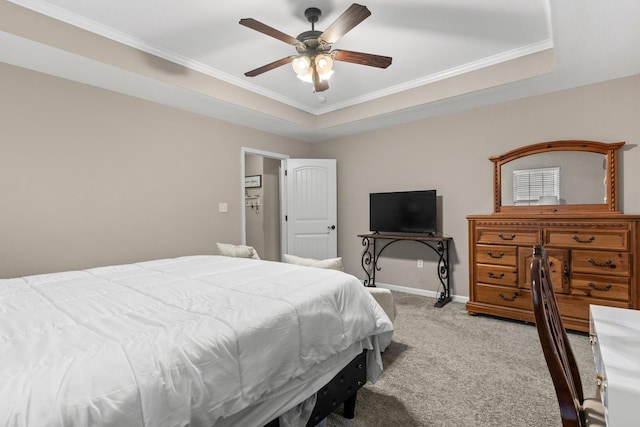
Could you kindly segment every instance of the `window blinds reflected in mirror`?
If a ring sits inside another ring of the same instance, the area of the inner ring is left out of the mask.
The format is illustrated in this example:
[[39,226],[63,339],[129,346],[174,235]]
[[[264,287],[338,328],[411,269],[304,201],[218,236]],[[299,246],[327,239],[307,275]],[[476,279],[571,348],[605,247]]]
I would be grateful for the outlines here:
[[515,206],[546,205],[555,205],[560,203],[560,167],[550,167],[546,168],[542,168],[515,170],[513,172],[513,198]]

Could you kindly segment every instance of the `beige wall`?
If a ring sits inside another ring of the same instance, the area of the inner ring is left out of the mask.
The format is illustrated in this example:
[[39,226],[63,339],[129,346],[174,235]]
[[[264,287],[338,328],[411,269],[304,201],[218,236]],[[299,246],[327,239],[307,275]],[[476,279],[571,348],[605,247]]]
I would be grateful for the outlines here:
[[[368,192],[436,188],[441,199],[441,229],[455,240],[451,251],[453,294],[468,296],[467,215],[492,212],[491,163],[487,158],[526,144],[559,139],[584,139],[628,142],[621,155],[621,209],[626,213],[640,213],[640,193],[634,188],[640,177],[640,124],[640,76],[617,80],[495,106],[478,109],[311,145],[68,81],[0,64],[0,201],[0,278],[197,253],[215,253],[215,241],[241,243],[240,163],[242,146],[299,157],[337,158],[338,162],[338,249],[348,272],[363,277],[360,261],[362,246],[357,234],[368,231]],[[434,291],[437,286],[432,252],[417,244],[409,243],[388,251],[378,278],[379,282]],[[218,213],[219,202],[229,203],[229,213]],[[416,258],[427,260],[423,269],[416,268]]]
[[[241,146],[300,157],[309,157],[310,145],[122,95],[6,65],[0,64],[0,275],[5,278],[31,274],[199,253],[216,253],[215,241],[240,243],[241,175]],[[228,203],[229,213],[218,213],[219,202]]]
[[[568,139],[584,139],[608,142],[627,141],[621,156],[621,209],[626,213],[640,213],[640,193],[634,185],[640,181],[640,122],[640,75],[628,78],[431,119],[314,145],[314,156],[336,158],[338,166],[338,183],[339,253],[344,259],[346,270],[360,277],[364,275],[360,266],[361,242],[356,235],[368,231],[368,193],[381,191],[437,189],[442,203],[442,231],[455,239],[451,254],[453,271],[452,282],[454,295],[468,296],[468,236],[466,215],[492,213],[492,163],[487,159],[520,146],[546,141]],[[434,260],[431,250],[414,243],[389,248],[380,262],[382,269],[376,278],[379,282],[436,292],[438,283],[433,262],[426,263],[423,269],[418,269],[416,259]]]

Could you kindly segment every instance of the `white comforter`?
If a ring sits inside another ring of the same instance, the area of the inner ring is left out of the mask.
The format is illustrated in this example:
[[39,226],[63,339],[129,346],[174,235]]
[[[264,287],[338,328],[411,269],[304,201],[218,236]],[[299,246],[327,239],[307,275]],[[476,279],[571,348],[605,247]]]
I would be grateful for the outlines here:
[[356,278],[340,272],[264,261],[214,256],[193,256],[126,265],[0,280],[0,426],[209,426],[272,397],[340,353],[358,343],[365,347],[387,347],[393,329],[387,316]]

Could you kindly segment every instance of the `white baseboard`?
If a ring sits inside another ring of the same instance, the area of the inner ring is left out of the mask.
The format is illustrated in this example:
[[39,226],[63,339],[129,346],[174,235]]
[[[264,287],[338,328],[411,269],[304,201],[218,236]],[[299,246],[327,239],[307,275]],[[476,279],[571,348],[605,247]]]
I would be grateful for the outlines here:
[[[395,291],[418,295],[430,297],[434,298],[438,298],[439,294],[438,292],[401,286],[395,285],[376,282],[377,287],[385,288],[390,290]],[[452,301],[464,303],[468,302],[469,298],[465,296],[458,296],[452,295]]]

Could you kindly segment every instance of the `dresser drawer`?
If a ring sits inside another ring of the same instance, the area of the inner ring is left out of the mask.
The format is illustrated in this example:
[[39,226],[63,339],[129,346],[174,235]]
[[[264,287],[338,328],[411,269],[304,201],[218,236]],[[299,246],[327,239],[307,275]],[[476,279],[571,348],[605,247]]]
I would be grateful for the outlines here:
[[629,250],[629,242],[628,238],[629,234],[627,230],[611,231],[606,231],[602,232],[598,231],[563,229],[545,229],[545,245],[575,248],[594,249],[607,249],[625,251]]
[[476,261],[477,263],[486,264],[491,264],[512,266],[516,267],[517,253],[517,248],[514,246],[486,245],[476,245],[475,251]]
[[476,275],[476,282],[496,284],[507,286],[516,287],[517,279],[517,271],[516,267],[494,265],[482,264],[477,264],[475,269]]
[[571,263],[573,272],[578,273],[592,273],[608,275],[623,276],[629,276],[630,272],[630,265],[631,257],[630,253],[624,252],[592,251],[580,250],[573,250]]
[[608,276],[588,275],[574,274],[571,280],[571,295],[580,296],[587,296],[610,300],[630,301],[630,291],[629,278],[624,277]]
[[512,228],[497,228],[478,228],[476,231],[476,241],[479,243],[484,243],[510,245],[533,245],[541,243],[542,231],[540,230],[527,230]]
[[478,283],[476,286],[476,299],[478,302],[525,310],[532,310],[531,293],[520,289],[504,287]]

